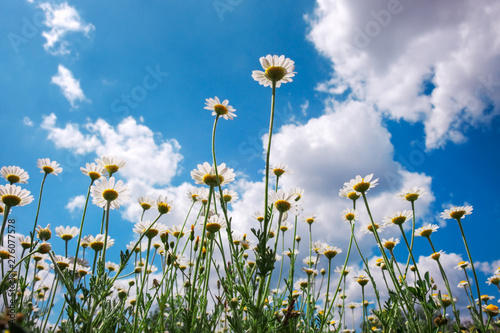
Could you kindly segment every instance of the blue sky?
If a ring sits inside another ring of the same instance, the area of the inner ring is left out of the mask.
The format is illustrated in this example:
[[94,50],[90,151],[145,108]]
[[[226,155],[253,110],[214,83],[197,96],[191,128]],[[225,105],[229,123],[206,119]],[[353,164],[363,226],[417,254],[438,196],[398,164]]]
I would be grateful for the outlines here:
[[[283,54],[295,61],[295,80],[279,87],[276,102],[277,118],[272,161],[285,163],[295,172],[283,179],[284,186],[306,188],[305,213],[315,212],[320,216],[318,239],[346,248],[346,226],[341,223],[338,213],[349,205],[336,194],[344,182],[359,174],[376,173],[381,185],[370,191],[379,218],[406,207],[394,196],[408,186],[422,186],[429,192],[416,207],[421,213],[417,227],[426,222],[442,225],[435,238],[439,248],[466,259],[457,225],[439,219],[439,213],[451,205],[474,205],[474,213],[463,221],[473,255],[482,265],[482,289],[494,294],[483,282],[500,264],[495,239],[499,232],[500,205],[497,200],[500,129],[500,76],[499,5],[483,1],[373,1],[321,0],[304,2],[224,0],[216,1],[169,1],[73,2],[42,0],[25,1],[5,0],[0,5],[0,88],[5,142],[0,164],[21,166],[31,174],[26,186],[36,198],[42,176],[36,168],[36,159],[47,157],[60,162],[64,173],[47,181],[40,218],[42,225],[78,225],[81,211],[75,200],[75,209],[64,208],[75,198],[84,194],[88,183],[78,168],[102,155],[118,155],[130,162],[122,177],[133,190],[133,196],[167,194],[174,200],[175,212],[161,221],[166,224],[178,224],[188,210],[184,192],[194,184],[189,173],[198,164],[211,159],[210,142],[213,118],[204,107],[205,99],[216,96],[227,99],[237,111],[234,121],[221,121],[217,133],[218,160],[234,167],[239,179],[233,185],[243,199],[233,206],[233,215],[242,233],[254,225],[250,214],[259,208],[262,194],[263,138],[268,126],[270,91],[251,79],[251,71],[260,69],[259,58],[268,54]],[[112,215],[117,226],[130,225],[130,235],[122,233],[116,247],[133,240],[131,229],[140,212],[134,200]],[[27,233],[36,208],[36,203],[14,210],[20,233]],[[100,220],[99,210],[92,206],[85,233],[95,233]],[[418,253],[423,256],[431,253],[423,240],[417,240]],[[366,252],[374,250],[370,238],[361,234]],[[457,265],[451,255],[446,267]]]

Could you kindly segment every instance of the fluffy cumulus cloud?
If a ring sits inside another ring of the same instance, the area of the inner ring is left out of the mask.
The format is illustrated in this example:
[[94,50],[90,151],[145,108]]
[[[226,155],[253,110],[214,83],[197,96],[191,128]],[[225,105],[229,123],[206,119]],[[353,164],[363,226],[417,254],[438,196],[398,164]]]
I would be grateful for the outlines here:
[[46,40],[44,47],[45,50],[55,55],[61,55],[70,53],[68,41],[65,39],[69,33],[82,33],[84,36],[89,37],[91,32],[96,28],[92,24],[84,22],[75,8],[71,6],[66,2],[56,4],[48,2],[45,2],[38,5],[43,11],[45,15],[44,25],[50,30],[43,31],[42,35]]
[[[304,125],[284,125],[273,137],[271,164],[284,163],[294,172],[281,177],[280,186],[285,189],[299,187],[305,190],[304,198],[299,202],[303,210],[300,222],[304,216],[315,213],[320,221],[312,227],[313,239],[346,249],[350,232],[349,226],[341,221],[340,213],[344,210],[352,207],[352,202],[337,195],[343,184],[359,174],[363,176],[373,173],[379,180],[379,185],[368,192],[372,212],[376,221],[381,221],[384,217],[397,211],[411,208],[408,202],[399,199],[397,195],[401,190],[417,186],[425,189],[427,194],[417,201],[418,214],[417,221],[431,215],[430,205],[434,200],[431,188],[432,179],[427,175],[403,169],[399,163],[394,160],[394,150],[390,141],[391,135],[383,125],[382,116],[357,100],[340,104],[333,100],[327,101],[327,108],[324,115],[311,119]],[[257,225],[251,216],[254,211],[263,209],[263,182],[254,182],[242,180],[235,185],[243,192],[241,202],[234,204],[234,220],[239,229],[246,230]],[[371,236],[363,234],[360,227],[355,230],[365,252],[369,255],[375,245]],[[369,219],[361,199],[358,204],[360,215],[359,226],[367,224]],[[307,224],[299,222],[298,231],[306,240],[308,232]],[[384,237],[399,236],[398,228],[386,231]],[[265,135],[263,142],[267,142]]]
[[464,134],[467,127],[489,123],[500,111],[500,68],[498,61],[500,54],[499,18],[500,12],[500,2],[462,0],[430,1],[391,0],[361,1],[334,0],[318,0],[314,13],[306,18],[311,27],[308,37],[319,51],[332,61],[334,72],[331,80],[318,85],[319,90],[337,94],[348,93],[392,118],[424,123],[427,148],[441,147],[449,141],[461,142],[467,139]]
[[62,65],[58,65],[58,73],[51,78],[51,83],[55,84],[60,87],[61,90],[66,99],[68,100],[73,108],[77,108],[77,102],[81,102],[87,100],[80,85],[80,81],[76,79],[71,71]]
[[[128,203],[123,211],[125,218],[135,222],[140,214],[140,207],[135,202],[138,196],[149,195],[156,199],[160,195],[167,195],[170,199],[180,199],[178,213],[181,219],[187,210],[189,203],[185,197],[188,188],[188,184],[183,184],[178,187],[169,186],[173,178],[179,171],[182,156],[179,152],[180,146],[176,140],[161,139],[148,127],[138,122],[132,117],[125,118],[115,127],[101,119],[80,124],[70,122],[61,127],[57,123],[57,118],[55,114],[51,114],[43,118],[41,128],[47,131],[47,138],[52,141],[57,148],[67,149],[78,155],[95,154],[95,157],[108,156],[114,156],[124,159],[128,165],[119,171],[119,177],[124,179],[133,194],[132,200]],[[68,209],[74,209],[78,206],[72,200],[68,205]],[[92,156],[88,162],[92,162]]]
[[85,196],[83,195],[80,195],[73,197],[69,200],[67,205],[64,207],[72,213],[75,212],[79,211],[83,209],[85,204]]

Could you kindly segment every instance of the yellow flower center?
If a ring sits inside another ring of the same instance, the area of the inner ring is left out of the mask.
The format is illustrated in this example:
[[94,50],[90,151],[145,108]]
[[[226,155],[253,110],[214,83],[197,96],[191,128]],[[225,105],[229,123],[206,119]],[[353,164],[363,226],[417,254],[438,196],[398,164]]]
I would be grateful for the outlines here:
[[306,221],[306,223],[311,224],[315,222],[316,221],[312,218],[307,218]]
[[214,187],[219,185],[223,183],[224,179],[220,174],[219,177],[219,182],[217,182],[217,179],[215,175],[207,174],[203,176],[203,181],[206,185]]
[[159,230],[151,228],[150,230],[145,233],[145,236],[150,239],[151,239],[158,235],[159,231]]
[[394,249],[395,245],[396,245],[395,242],[391,241],[388,241],[384,243],[384,247],[390,251]]
[[18,183],[20,181],[20,177],[16,175],[12,174],[8,174],[6,178],[8,182],[9,181],[12,185],[14,183]]
[[[367,229],[371,232],[373,232],[373,225],[369,225],[368,224]],[[373,224],[375,225],[375,229],[378,230],[379,228],[380,227],[376,224]]]
[[6,250],[2,250],[1,252],[0,250],[0,259],[5,260],[3,259],[8,259],[10,257],[10,253]]
[[228,111],[227,107],[221,104],[216,104],[218,105],[214,105],[214,111],[215,111],[217,115],[222,116],[228,113]]
[[213,234],[220,230],[221,226],[220,224],[215,222],[216,223],[207,223],[207,231]]
[[96,241],[91,243],[90,242],[90,247],[95,251],[99,251],[103,249],[104,245],[104,243],[100,241]]
[[172,233],[173,236],[177,238],[179,237],[183,237],[184,236],[184,232],[181,233],[180,231],[176,231]]
[[21,202],[21,198],[15,195],[3,195],[2,198],[1,197],[3,203],[7,206],[11,207],[19,205]]
[[362,193],[367,191],[370,187],[370,183],[368,182],[364,182],[364,178],[361,182],[353,186],[353,189],[358,192],[360,192]]
[[232,200],[232,196],[227,194],[225,195],[223,195],[223,200],[226,202],[230,202]]
[[427,237],[428,237],[432,234],[433,230],[431,229],[425,229],[420,232],[420,236]]
[[102,196],[106,201],[110,202],[116,200],[118,197],[118,192],[113,189],[107,189],[102,192]]
[[157,207],[160,214],[166,214],[170,211],[171,207],[171,206],[166,203],[158,203]]
[[412,202],[417,200],[419,196],[418,194],[414,193],[408,193],[410,194],[406,194],[405,197],[406,200]]
[[265,70],[265,74],[267,78],[275,82],[277,82],[282,79],[285,75],[285,70],[283,67],[279,66],[270,66]]
[[4,209],[1,205],[0,207],[0,214],[3,214],[4,213]]
[[327,259],[331,259],[335,257],[338,253],[337,251],[331,250],[327,250],[329,251],[325,251],[324,254]]
[[57,262],[58,267],[62,270],[63,270],[69,267],[69,263],[64,262],[60,261],[61,262]]
[[345,219],[349,221],[353,221],[355,218],[355,214],[351,213],[349,213],[345,215]]
[[496,277],[493,277],[490,281],[492,284],[497,285],[500,283],[500,277],[494,276]]
[[300,287],[302,288],[306,288],[308,284],[308,282],[307,281],[303,281],[300,283]]
[[71,240],[73,237],[72,235],[68,234],[63,234],[61,237],[62,240],[67,241]]
[[88,175],[92,180],[96,180],[100,178],[102,176],[99,173],[95,172],[91,172],[93,171],[89,172],[88,171]]
[[492,304],[488,305],[487,305],[484,311],[489,315],[491,316],[495,316],[499,314],[499,312],[500,312],[498,307]]
[[351,192],[349,193],[348,193],[347,197],[352,200],[356,200],[361,196],[355,192]]
[[142,206],[143,210],[149,210],[151,207],[151,205],[147,203],[141,203],[141,208]]
[[357,281],[361,286],[365,286],[369,281],[367,279],[363,278],[359,278]]
[[263,222],[264,221],[264,217],[263,216],[259,216],[256,218],[258,222]]
[[285,173],[285,170],[284,170],[280,168],[275,168],[274,170],[273,168],[273,173],[278,177],[279,177]]
[[112,164],[110,165],[106,165],[105,168],[109,174],[110,176],[115,173],[119,170],[119,167],[116,165]]
[[50,166],[45,166],[42,168],[43,170],[46,174],[50,174],[50,173],[54,172],[54,169]]
[[459,219],[465,215],[465,211],[461,210],[462,211],[455,211],[450,213],[450,216],[453,218],[458,220]]
[[194,201],[197,201],[199,197],[200,196],[196,194],[192,194],[194,195],[191,195],[191,199]]
[[401,225],[406,221],[406,217],[404,216],[398,216],[391,219],[391,221],[392,223],[397,225]]
[[288,201],[282,200],[277,200],[275,203],[275,205],[276,209],[280,212],[284,212],[288,211],[291,207],[291,205]]
[[439,260],[441,254],[438,252],[436,252],[432,254],[431,257],[431,258],[435,260]]
[[280,226],[280,230],[284,232],[288,230],[288,227],[286,226]]

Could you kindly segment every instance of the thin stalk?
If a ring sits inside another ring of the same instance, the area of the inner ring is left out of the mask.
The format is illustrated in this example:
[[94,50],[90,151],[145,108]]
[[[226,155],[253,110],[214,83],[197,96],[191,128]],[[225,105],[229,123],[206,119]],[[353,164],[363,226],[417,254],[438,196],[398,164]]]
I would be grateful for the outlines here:
[[90,195],[91,187],[93,184],[94,180],[92,179],[87,192],[85,205],[84,208],[80,225],[79,234],[76,250],[74,263],[73,265],[72,274],[74,277],[75,273],[78,254],[81,243],[81,241],[83,230],[83,226],[86,214],[86,212]]
[[466,249],[473,273],[477,290],[478,296],[478,300],[479,314],[482,327],[484,332],[487,330],[484,326],[483,316],[482,312],[481,295],[479,284],[479,281],[477,277],[473,261],[470,252],[463,228],[461,222],[460,217],[457,221],[459,225],[463,240]]

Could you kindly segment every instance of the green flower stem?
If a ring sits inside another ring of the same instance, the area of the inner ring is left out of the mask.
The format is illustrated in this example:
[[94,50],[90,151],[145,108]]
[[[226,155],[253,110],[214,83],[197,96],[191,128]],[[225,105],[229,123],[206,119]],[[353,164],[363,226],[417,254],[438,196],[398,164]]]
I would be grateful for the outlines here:
[[[277,288],[277,292],[279,292],[279,288],[282,275],[283,266],[284,258],[282,257],[280,268],[280,271],[278,281]],[[282,231],[283,234],[282,239],[282,249],[281,253],[283,254],[284,250],[284,244],[285,234],[284,236],[285,231]],[[278,232],[279,234],[279,231]]]
[[108,201],[107,204],[106,209],[105,226],[104,245],[102,257],[102,262],[104,266],[106,262],[106,254],[108,237],[109,221],[109,217],[111,201]]
[[[374,288],[374,290],[378,305],[380,310],[382,309],[380,301],[380,297],[378,289],[376,287],[375,282],[371,274],[371,272],[368,264],[368,260],[363,256],[356,239],[355,234],[353,237],[355,245],[360,256],[365,266],[365,270],[371,281]],[[354,223],[354,220],[353,222],[350,223]]]
[[80,247],[83,230],[84,220],[85,220],[86,212],[89,200],[91,189],[92,186],[94,182],[94,180],[92,179],[87,192],[85,204],[80,225],[79,234],[76,250],[74,263],[73,265],[72,274],[74,277],[75,273],[77,260]]
[[[268,193],[269,179],[270,157],[271,147],[273,128],[275,107],[275,103],[276,83],[273,79],[272,86],[272,90],[271,109],[269,131],[268,138],[268,142],[266,154],[266,162],[265,179],[265,183],[264,214],[264,231],[267,231],[270,218],[268,214]],[[268,235],[264,233],[263,241],[264,239],[264,244],[266,244]],[[258,298],[260,299],[261,294]],[[259,306],[260,303],[256,304]]]
[[365,332],[366,323],[366,319],[365,302],[365,297],[364,286],[362,286],[362,310],[363,314],[362,325],[362,331]]
[[[199,245],[199,253],[196,262],[195,268],[195,272],[193,276],[193,280],[197,278],[199,267],[202,255],[202,250],[204,245],[204,241],[206,236],[206,227],[212,195],[214,189],[213,186],[210,186],[207,205],[203,226],[202,237],[201,241]],[[193,324],[196,317],[195,304],[194,300],[195,300],[194,296],[196,280],[191,283],[189,299],[189,310],[192,311],[192,316],[191,321]]]
[[[345,280],[344,272],[347,266],[351,251],[354,235],[354,223],[351,223],[351,235],[347,252],[345,261],[343,266],[342,273],[339,279],[337,286],[335,290],[335,293],[332,299],[332,302],[330,306],[325,314],[325,319],[329,316],[339,290],[340,285],[343,279]],[[326,321],[327,320],[323,320],[319,330],[320,332],[324,329],[323,328]]]
[[40,189],[39,197],[35,219],[31,240],[31,244],[30,248],[32,251],[33,246],[33,242],[35,237],[35,233],[37,225],[40,209],[42,197],[43,190],[45,181],[48,174],[46,172],[45,174],[42,181]]
[[5,205],[3,220],[3,221],[0,233],[0,246],[3,246],[4,232],[7,224],[8,218],[8,216],[10,212],[11,206]]
[[479,281],[477,277],[473,261],[470,252],[463,228],[461,222],[460,218],[458,218],[457,221],[460,228],[461,233],[463,240],[471,266],[473,273],[477,290],[478,296],[478,302],[479,314],[483,332],[486,332],[486,328],[484,326],[484,321],[482,312],[481,295],[479,284]]
[[134,324],[133,333],[137,332],[138,327],[139,309],[141,302],[143,299],[143,294],[145,283],[148,274],[147,271],[149,259],[151,242],[151,238],[148,238],[148,244],[147,251],[146,260],[144,268],[144,274],[141,285],[140,292],[137,296],[136,299],[136,307],[134,319]]
[[[324,308],[325,310],[328,308],[329,296],[330,285],[331,269],[331,260],[334,258],[329,258],[328,261],[328,270],[327,287],[326,291],[325,304]],[[322,322],[327,321],[328,321],[328,319],[326,315],[326,313],[325,312],[322,321]],[[320,331],[321,333],[321,330]]]
[[[412,252],[413,240],[413,236],[411,242],[411,244],[409,244],[406,236],[403,229],[402,225],[399,225],[400,230],[402,234],[404,240],[409,252],[409,256],[408,260],[412,260],[414,266],[419,280],[422,280],[418,269],[417,264]],[[406,276],[409,265],[408,266],[409,261],[408,261],[405,268],[405,276]],[[415,232],[412,232],[412,236],[414,233]]]
[[[414,264],[417,269],[417,273],[419,271],[418,270],[415,259],[413,257],[413,252],[412,254],[414,244],[415,232],[416,219],[415,214],[415,208],[414,201],[411,201],[412,211],[412,225],[411,242],[409,248],[409,254],[405,268],[405,276],[407,273],[407,271],[409,267],[410,261],[410,259],[412,259]],[[408,247],[408,243],[405,236],[405,241]],[[402,230],[402,226],[400,224],[401,230]],[[421,281],[421,278],[419,274],[419,278]],[[403,235],[404,237],[404,232],[402,231]]]
[[395,275],[393,268],[386,264],[390,262],[387,257],[387,256],[383,247],[374,223],[372,214],[371,214],[365,192],[361,192],[367,210],[376,240],[382,254],[385,263],[394,285],[398,293],[405,304],[408,310],[409,316],[407,317],[408,321],[413,327],[414,332],[420,332],[415,322],[416,315],[415,314],[415,309],[409,305],[408,301],[405,296],[400,287],[398,280]]
[[[437,262],[444,282],[449,296],[452,304],[453,310],[453,311],[459,330],[461,326],[460,324],[460,320],[455,304],[447,276],[441,264],[439,259],[438,258]],[[430,236],[426,236],[429,242],[434,253],[436,252],[435,248],[430,238]]]
[[51,310],[53,306],[55,295],[55,294],[57,287],[59,277],[57,276],[56,278],[55,276],[52,285],[52,289],[51,287],[52,294],[50,298],[50,302],[48,304],[46,308],[46,312],[45,317],[46,315],[45,321],[42,328],[41,332],[45,332],[46,325],[47,325]]
[[[151,226],[160,218],[161,214],[159,214],[151,224],[144,232],[139,238],[134,247],[125,258],[122,262],[119,269],[116,274],[111,280],[108,285],[108,286],[103,292],[98,300],[94,303],[90,312],[90,320],[92,320],[95,311],[98,305],[103,301],[122,271],[125,269],[126,265],[134,253],[134,249],[138,247],[146,233],[150,230]],[[88,327],[87,333],[91,333],[92,323]],[[72,298],[76,298],[76,296],[67,288],[70,293]],[[105,327],[106,322],[102,322],[101,325]],[[67,285],[66,281],[65,283],[66,287]]]
[[[274,247],[274,254],[276,255],[278,240],[279,242],[279,238],[281,222],[283,214],[282,212],[279,212],[278,225]],[[269,291],[270,287],[271,280],[273,271],[271,271],[267,279],[266,285],[265,287],[264,294],[267,295]]]

